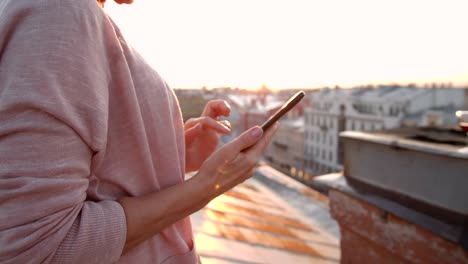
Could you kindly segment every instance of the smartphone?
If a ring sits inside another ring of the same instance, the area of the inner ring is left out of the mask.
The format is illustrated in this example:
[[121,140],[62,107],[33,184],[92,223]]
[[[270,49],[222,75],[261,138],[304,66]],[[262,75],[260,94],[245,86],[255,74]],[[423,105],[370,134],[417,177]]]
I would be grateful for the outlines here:
[[285,114],[290,110],[298,103],[303,99],[305,95],[304,91],[300,91],[291,97],[286,103],[261,126],[264,132],[272,125],[277,121]]

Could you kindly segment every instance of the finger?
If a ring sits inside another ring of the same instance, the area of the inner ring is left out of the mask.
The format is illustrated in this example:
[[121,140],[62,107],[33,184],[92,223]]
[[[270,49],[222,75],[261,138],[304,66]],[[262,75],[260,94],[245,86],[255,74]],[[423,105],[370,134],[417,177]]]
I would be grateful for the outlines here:
[[262,138],[258,143],[253,146],[248,150],[247,150],[246,154],[251,155],[259,159],[263,154],[263,153],[273,138],[274,135],[278,128],[279,124],[277,121],[271,128],[267,130]]
[[207,128],[212,129],[219,133],[223,134],[227,134],[231,132],[230,128],[226,126],[221,122],[209,117],[199,117],[201,118],[196,118],[188,120],[184,127],[186,129],[191,127],[195,125],[196,124],[200,124],[204,127],[202,128]]
[[199,118],[191,118],[187,120],[184,125],[184,130],[186,130],[193,127],[199,123]]
[[259,152],[257,152],[261,155],[263,155],[263,153],[268,146],[271,142],[279,126],[279,122],[275,122],[274,126],[267,130],[266,135],[262,139],[260,143]]
[[214,157],[214,162],[218,164],[222,164],[234,160],[241,151],[253,145],[258,142],[261,138],[263,134],[263,130],[258,126],[256,126],[246,131],[236,138],[219,149]]
[[260,140],[255,144],[248,148],[243,150],[243,152],[238,155],[231,163],[235,166],[239,166],[247,168],[255,168],[259,160],[262,156],[266,148],[271,141],[278,127],[278,122],[276,122],[270,129],[265,132]]
[[216,119],[220,116],[229,116],[231,111],[231,107],[230,106],[226,101],[222,100],[212,100],[207,103],[201,116],[207,116]]
[[227,134],[231,132],[231,129],[223,124],[223,122],[220,122],[210,117],[201,117],[199,121],[203,126],[205,128],[212,129],[219,133],[223,134]]
[[218,121],[221,123],[225,126],[231,129],[232,127],[231,128],[231,123],[227,120],[220,120],[222,121]]
[[202,130],[202,125],[200,124],[198,124],[193,127],[189,129],[185,130],[184,136],[185,138],[185,143],[186,145],[190,145],[200,134]]

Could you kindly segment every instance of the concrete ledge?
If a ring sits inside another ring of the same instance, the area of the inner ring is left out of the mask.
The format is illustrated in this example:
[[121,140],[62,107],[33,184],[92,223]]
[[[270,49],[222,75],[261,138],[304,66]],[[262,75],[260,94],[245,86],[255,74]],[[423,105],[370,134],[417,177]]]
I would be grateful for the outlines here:
[[431,216],[407,207],[387,198],[381,197],[371,193],[362,192],[362,190],[356,189],[353,185],[349,184],[347,179],[341,174],[328,174],[330,175],[319,176],[314,179],[314,184],[325,190],[329,193],[335,190],[346,194],[356,199],[372,205],[382,211],[382,214],[390,213],[415,225],[423,228],[433,233],[454,243],[459,244],[466,249],[468,248],[468,235],[466,230],[466,226],[450,224],[444,222]]

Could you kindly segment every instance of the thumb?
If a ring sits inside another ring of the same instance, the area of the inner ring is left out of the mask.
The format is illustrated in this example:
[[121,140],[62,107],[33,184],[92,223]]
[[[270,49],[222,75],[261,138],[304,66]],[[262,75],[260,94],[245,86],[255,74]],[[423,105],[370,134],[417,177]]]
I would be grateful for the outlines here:
[[186,130],[184,135],[185,139],[185,143],[186,145],[190,145],[196,139],[200,133],[202,129],[202,125],[200,123]]
[[232,160],[242,151],[248,148],[258,142],[261,138],[263,134],[263,130],[259,126],[255,126],[248,130],[243,133],[232,141],[223,146],[220,150],[220,156],[223,160],[223,162]]

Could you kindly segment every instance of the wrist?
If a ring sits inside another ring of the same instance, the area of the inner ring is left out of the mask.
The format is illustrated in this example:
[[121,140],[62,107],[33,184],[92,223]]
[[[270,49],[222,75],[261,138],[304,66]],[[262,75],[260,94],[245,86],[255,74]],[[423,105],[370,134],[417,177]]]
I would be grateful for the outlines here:
[[196,194],[196,196],[200,198],[204,206],[207,204],[219,194],[216,194],[216,189],[215,184],[210,181],[208,177],[204,177],[200,174],[204,173],[199,171],[195,176],[190,179],[189,179],[187,183],[191,185],[190,187]]

